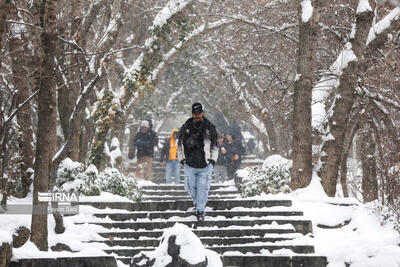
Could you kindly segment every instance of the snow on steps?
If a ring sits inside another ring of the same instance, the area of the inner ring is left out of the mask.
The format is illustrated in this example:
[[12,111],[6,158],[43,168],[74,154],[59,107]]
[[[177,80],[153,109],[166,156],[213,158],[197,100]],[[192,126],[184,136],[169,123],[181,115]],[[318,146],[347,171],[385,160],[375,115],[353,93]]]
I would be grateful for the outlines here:
[[[249,200],[237,198],[239,194],[233,187],[219,184],[211,185],[210,199],[207,205],[207,216],[204,222],[198,223],[192,213],[193,204],[183,189],[183,185],[160,185],[144,186],[145,193],[143,201],[138,203],[126,202],[81,202],[80,205],[87,205],[106,210],[94,214],[95,220],[81,223],[95,224],[104,227],[104,232],[98,232],[103,239],[88,241],[104,246],[104,250],[123,262],[128,264],[133,256],[143,251],[154,250],[158,245],[164,228],[172,227],[177,222],[188,225],[201,240],[204,246],[220,254],[225,266],[255,267],[262,266],[282,266],[293,267],[297,266],[324,267],[328,264],[326,257],[315,255],[314,251],[311,221],[304,217],[302,212],[291,208],[291,200]],[[116,214],[109,209],[120,209]]]

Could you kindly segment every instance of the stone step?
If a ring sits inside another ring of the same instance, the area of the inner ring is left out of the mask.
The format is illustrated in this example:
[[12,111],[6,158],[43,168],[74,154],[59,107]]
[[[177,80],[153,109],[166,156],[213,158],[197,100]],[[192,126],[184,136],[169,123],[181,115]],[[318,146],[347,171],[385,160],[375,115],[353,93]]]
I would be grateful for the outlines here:
[[250,255],[229,255],[221,257],[224,267],[274,267],[327,267],[327,258],[323,256],[316,256],[308,255],[300,256],[302,255],[288,257],[290,256]]
[[303,254],[307,254],[314,253],[314,246],[310,245],[271,245],[267,244],[263,245],[262,244],[258,245],[254,245],[240,244],[241,245],[218,246],[206,246],[206,248],[214,251],[221,255],[227,252],[234,251],[234,252],[249,253],[256,253],[254,254],[262,253],[262,250],[267,250],[272,253],[274,250],[288,249],[294,252],[294,253]]
[[[151,220],[156,219],[168,219],[172,217],[180,217],[185,218],[193,215],[193,211],[169,211],[165,212],[145,212],[123,213],[104,213],[94,214],[94,216],[101,218],[107,217],[115,221],[121,221],[143,219],[147,218]],[[207,216],[213,217],[222,216],[226,218],[241,217],[248,217],[246,216],[254,217],[277,216],[302,216],[304,212],[296,211],[261,211],[247,210],[245,211],[208,211]]]
[[[227,237],[223,238],[207,237],[200,238],[203,245],[211,246],[216,245],[222,246],[238,244],[248,244],[249,246],[253,245],[251,243],[259,242],[266,243],[272,243],[280,241],[289,241],[294,238],[276,237]],[[91,243],[104,243],[109,246],[116,246],[139,247],[158,247],[160,243],[160,238],[154,238],[152,239],[121,239],[115,240],[95,241],[91,241]]]
[[[157,191],[164,190],[175,190],[184,191],[184,187],[183,184],[175,185],[177,184],[160,184],[156,185],[145,185],[141,187],[143,191],[150,190],[159,190]],[[224,189],[229,190],[227,191],[232,190],[233,185],[215,184],[214,183],[210,185],[210,191],[217,190],[225,191],[224,190]]]
[[[211,237],[220,238],[248,236],[261,236],[274,235],[297,234],[294,229],[259,229],[250,227],[243,227],[238,229],[216,229],[212,230],[208,229],[193,229],[192,231],[196,236],[201,237]],[[105,238],[125,238],[129,239],[136,238],[134,239],[145,238],[158,238],[162,236],[164,230],[153,230],[149,231],[143,230],[137,231],[114,231],[97,233],[101,236]]]
[[[254,255],[229,255],[225,256],[220,256],[224,267],[289,267],[326,267],[327,263],[327,258],[323,256],[314,256],[310,255],[298,256],[292,256]],[[118,257],[117,259],[125,264],[130,264],[132,257]]]
[[[107,208],[116,209],[124,209],[130,211],[165,211],[170,210],[187,211],[193,207],[193,202],[190,200],[179,200],[175,201],[153,201],[131,202],[82,202],[76,203],[72,202],[72,205],[88,205],[97,208],[103,209]],[[292,204],[291,200],[257,200],[235,199],[231,199],[227,200],[209,200],[207,203],[207,207],[213,210],[228,210],[234,208],[240,207],[247,208],[258,208],[280,206],[290,207]]]
[[[227,252],[242,253],[250,253],[259,254],[263,252],[263,251],[267,251],[272,252],[277,250],[288,249],[296,253],[301,254],[305,254],[314,253],[314,247],[309,245],[248,245],[250,246],[244,245],[231,245],[229,246],[205,246],[205,248],[215,251],[219,254],[223,254]],[[155,249],[155,247],[134,247],[136,248],[107,249],[103,251],[110,254],[114,253],[119,256],[126,256],[133,257],[143,251],[150,251]]]
[[9,267],[57,267],[64,266],[85,267],[96,267],[100,266],[117,267],[117,263],[115,257],[105,256],[91,256],[57,257],[55,256],[51,258],[36,258],[18,259],[18,261],[14,261],[10,262]]
[[307,220],[296,220],[274,219],[257,219],[259,218],[240,220],[209,220],[208,221],[206,217],[206,221],[200,223],[195,220],[171,221],[148,221],[138,222],[88,222],[86,223],[98,225],[109,229],[114,228],[124,229],[139,230],[144,229],[148,230],[163,229],[171,227],[176,223],[181,223],[193,228],[202,227],[202,228],[207,227],[219,228],[232,227],[250,227],[259,226],[265,228],[278,228],[283,225],[293,227],[298,233],[307,234],[312,232],[312,226],[311,221]]
[[[240,168],[243,168],[251,166],[260,166],[264,163],[263,162],[262,160],[254,159],[243,159],[241,163]],[[161,173],[165,174],[165,171],[166,167],[159,164],[161,163],[157,161],[153,161],[152,166],[153,173]],[[127,171],[131,172],[135,172],[136,170],[136,164],[132,163],[127,167]],[[181,173],[184,173],[184,169],[182,167],[181,169]]]
[[[150,196],[184,196],[188,195],[187,191],[183,190],[146,190],[142,192],[145,194],[143,195]],[[239,194],[239,191],[235,190],[210,190],[209,192],[209,196],[218,195],[228,195]]]
[[[143,201],[166,201],[185,200],[190,200],[192,199],[188,194],[185,196],[149,196],[143,195],[142,198]],[[208,198],[208,200],[217,200],[234,199],[239,197],[238,193],[233,195],[227,195],[223,196],[217,195],[210,195]]]

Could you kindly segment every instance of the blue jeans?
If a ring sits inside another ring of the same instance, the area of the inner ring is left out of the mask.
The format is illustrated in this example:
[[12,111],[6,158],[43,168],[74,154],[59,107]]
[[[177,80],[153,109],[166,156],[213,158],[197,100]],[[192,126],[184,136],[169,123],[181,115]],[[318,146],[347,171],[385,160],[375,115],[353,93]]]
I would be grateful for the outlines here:
[[180,183],[180,165],[178,160],[168,160],[166,164],[166,183],[168,183],[168,184],[172,182],[172,177],[175,177],[175,183],[178,184]]
[[213,168],[212,164],[208,164],[205,168],[193,168],[185,164],[184,168],[185,178],[185,188],[191,196],[196,207],[196,211],[205,213],[205,209],[208,198],[208,192],[210,188],[211,176]]

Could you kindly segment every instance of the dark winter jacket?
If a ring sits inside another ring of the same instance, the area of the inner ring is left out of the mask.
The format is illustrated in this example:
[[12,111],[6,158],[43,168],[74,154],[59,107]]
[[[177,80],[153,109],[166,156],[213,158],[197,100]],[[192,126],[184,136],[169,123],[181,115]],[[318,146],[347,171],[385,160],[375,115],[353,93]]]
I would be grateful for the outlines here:
[[150,130],[146,132],[139,131],[136,135],[134,139],[134,141],[132,145],[136,147],[137,153],[137,158],[148,157],[153,157],[154,155],[154,147],[158,145],[158,139],[157,135],[154,131]]
[[203,168],[207,166],[209,160],[216,162],[218,156],[217,137],[217,132],[215,127],[207,118],[203,117],[203,121],[194,123],[193,118],[189,118],[182,126],[179,132],[178,145],[178,158],[180,161],[184,159],[186,164],[194,168]]
[[228,160],[231,160],[229,159],[227,154],[223,154],[221,150],[223,148],[227,149],[224,147],[224,143],[223,142],[219,148],[218,155],[218,156],[216,164],[218,165],[222,165],[226,166],[228,164]]
[[[227,150],[227,154],[226,154],[228,158],[227,165],[235,168],[239,168],[241,161],[241,159],[244,154],[245,150],[241,142],[237,141],[238,140],[233,140],[233,142],[231,143],[226,142],[223,144],[226,150]],[[239,155],[239,159],[237,160],[233,160],[233,158],[236,154]]]

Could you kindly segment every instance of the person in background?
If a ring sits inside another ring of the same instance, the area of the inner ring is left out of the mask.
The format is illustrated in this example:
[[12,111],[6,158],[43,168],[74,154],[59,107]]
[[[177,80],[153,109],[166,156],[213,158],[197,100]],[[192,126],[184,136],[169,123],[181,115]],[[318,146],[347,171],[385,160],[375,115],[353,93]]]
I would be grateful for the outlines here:
[[255,138],[249,138],[249,139],[246,145],[247,145],[247,149],[249,154],[253,154],[254,152],[254,150],[256,145],[254,139]]
[[150,124],[147,120],[143,120],[141,123],[139,132],[136,134],[133,143],[129,145],[135,147],[137,152],[136,154],[137,158],[136,175],[137,178],[144,178],[145,180],[152,181],[152,162],[154,155],[154,147],[158,145],[158,138],[156,133],[150,128]]
[[218,145],[219,149],[218,156],[215,167],[214,168],[214,177],[216,181],[218,181],[222,182],[228,179],[227,172],[227,166],[228,160],[227,151],[224,145],[225,140],[223,135],[219,135],[218,138]]
[[208,200],[208,192],[209,192],[213,167],[215,164],[218,156],[217,139],[217,133],[216,128],[204,115],[204,106],[200,103],[194,103],[192,106],[192,117],[187,120],[180,128],[178,142],[178,157],[181,164],[184,168],[186,189],[192,198],[194,203],[194,212],[197,219],[200,222],[204,221],[206,204]]
[[229,126],[228,125],[227,132],[230,132],[232,136],[234,136],[236,142],[240,142],[244,147],[245,143],[244,137],[243,137],[241,128],[238,122],[237,121],[233,121]]
[[180,167],[177,155],[178,146],[177,143],[179,130],[177,129],[173,129],[171,133],[170,137],[166,138],[164,145],[161,151],[160,160],[160,165],[162,166],[166,165],[166,183],[169,183],[168,184],[172,182],[172,177],[176,178],[175,179],[175,184],[179,184],[180,182]]
[[227,170],[228,178],[230,179],[234,179],[236,170],[240,167],[241,159],[244,154],[245,150],[241,142],[236,139],[232,132],[227,132],[225,135],[226,141],[224,145],[227,151],[228,162],[227,165]]

